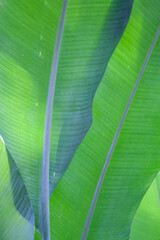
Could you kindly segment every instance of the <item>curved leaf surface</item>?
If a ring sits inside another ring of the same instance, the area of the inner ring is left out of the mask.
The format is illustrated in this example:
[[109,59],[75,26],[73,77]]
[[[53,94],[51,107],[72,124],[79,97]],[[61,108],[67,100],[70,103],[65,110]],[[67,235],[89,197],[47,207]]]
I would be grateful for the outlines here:
[[27,192],[19,172],[10,154],[6,148],[3,140],[0,135],[0,220],[0,235],[1,239],[10,240],[10,239],[17,240],[34,240],[34,217],[33,212]]
[[46,1],[15,1],[5,1],[0,8],[0,27],[1,31],[0,40],[0,83],[1,87],[0,92],[0,131],[3,136],[7,146],[21,174],[25,184],[34,210],[36,225],[38,224],[38,219],[40,202],[42,162],[44,138],[45,115],[50,74],[52,64],[53,52],[56,41],[60,18],[63,5],[63,1],[54,1],[50,2]]
[[158,240],[160,236],[160,227],[159,229],[160,221],[160,210],[159,193],[157,194],[157,186],[156,179],[149,188],[142,201],[136,213],[132,226],[131,231],[130,240],[138,240],[136,239],[145,240]]
[[92,123],[92,105],[94,96],[97,88],[102,78],[108,62],[117,44],[120,39],[128,21],[130,14],[133,0],[113,1],[96,0],[82,1],[74,1],[70,0],[68,7],[66,19],[61,48],[55,95],[55,103],[53,115],[51,147],[50,178],[50,192],[53,192],[57,184],[68,167],[69,164],[74,155],[77,148],[82,141]]
[[[35,215],[36,227],[38,224],[38,218],[42,219],[42,216],[39,217],[39,208],[41,200],[42,185],[45,183],[42,179],[42,163],[44,148],[44,137],[48,129],[44,129],[47,109],[47,99],[49,88],[49,82],[52,64],[53,53],[56,46],[56,42],[63,5],[63,1],[26,1],[16,0],[12,1],[8,0],[0,7],[0,26],[1,30],[0,41],[1,50],[0,55],[1,72],[0,83],[1,87],[0,92],[0,130],[3,135],[8,148],[16,162],[17,166],[20,171],[28,192],[33,208]],[[54,104],[51,137],[50,170],[50,194],[53,192],[68,166],[78,146],[82,141],[92,122],[92,115],[91,113],[94,94],[103,75],[107,64],[119,40],[128,21],[132,5],[133,0],[114,1],[108,0],[76,1],[70,0],[65,21],[57,75]],[[47,185],[43,185],[43,189],[47,188]]]
[[[67,233],[67,239],[73,239],[82,234],[96,187],[113,140],[138,77],[144,64],[145,60],[152,45],[159,27],[160,17],[159,13],[160,7],[159,1],[152,2],[135,0],[130,20],[125,32],[120,42],[111,59],[106,72],[96,94],[93,106],[93,124],[79,148],[67,172],[51,200],[53,211],[51,222],[55,227],[53,231],[56,236],[61,240],[61,231]],[[158,110],[159,102],[159,56],[159,39],[151,56],[128,114],[123,126],[104,181],[94,213],[89,233],[88,239],[128,239],[130,230],[134,215],[145,192],[159,170],[159,138],[158,134],[159,130],[159,114]],[[67,225],[65,229],[60,228],[63,226]]]
[[[144,194],[160,169],[160,165],[159,158],[160,154],[159,143],[160,145],[159,127],[160,115],[158,109],[160,102],[159,94],[160,88],[160,41],[160,29],[159,29],[156,37],[153,42],[156,42],[154,49],[151,47],[152,54],[146,67],[144,73],[140,72],[140,77],[141,79],[138,87],[125,120],[112,156],[108,171],[104,178],[103,185],[94,213],[90,230],[90,238],[92,239],[98,237],[103,238],[106,236],[110,239],[129,239],[129,230],[138,206]],[[110,231],[105,230],[106,224]],[[102,204],[104,204],[105,212],[102,206]],[[98,229],[97,234],[93,232]]]

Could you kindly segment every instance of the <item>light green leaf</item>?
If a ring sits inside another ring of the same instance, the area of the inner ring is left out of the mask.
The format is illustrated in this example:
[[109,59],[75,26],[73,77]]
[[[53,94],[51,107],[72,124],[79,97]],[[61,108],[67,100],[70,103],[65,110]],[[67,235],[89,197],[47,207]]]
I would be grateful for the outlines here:
[[[157,110],[160,103],[159,90],[160,92],[160,65],[158,59],[160,59],[160,31],[159,29],[150,49],[136,83],[136,90],[135,94],[131,100],[131,105],[126,107],[128,112],[127,116],[123,115],[124,121],[122,124],[122,129],[118,130],[118,140],[115,144],[115,149],[110,153],[111,157],[111,161],[109,166],[108,173],[104,178],[103,185],[94,213],[90,230],[92,239],[95,229],[99,229],[97,236],[106,236],[111,239],[128,239],[129,235],[129,229],[138,205],[148,187],[155,177],[160,168],[159,158],[160,152],[159,146],[160,142],[159,129],[158,123],[160,119],[160,115]],[[106,230],[102,231],[107,223],[109,228],[109,232]],[[105,203],[104,208],[107,210],[102,209],[102,205]],[[110,160],[107,155],[107,162]],[[146,60],[150,60],[147,64]],[[116,142],[114,138],[113,143]],[[115,221],[114,224],[111,222]]]
[[50,201],[52,212],[51,224],[54,226],[53,233],[59,239],[63,239],[61,232],[66,232],[66,239],[79,239],[82,235],[88,214],[99,178],[115,135],[138,77],[144,64],[150,48],[152,53],[141,80],[135,96],[134,97],[127,116],[123,125],[107,171],[93,216],[89,232],[88,239],[103,239],[112,240],[129,239],[130,228],[136,211],[139,205],[141,200],[160,168],[160,148],[159,123],[160,119],[159,110],[160,99],[159,95],[160,87],[160,59],[159,38],[154,49],[152,48],[155,37],[158,32],[160,20],[160,1],[143,1],[135,0],[134,3],[130,20],[123,36],[110,61],[106,72],[96,94],[93,106],[93,124],[79,148],[68,170],[59,186]]
[[3,140],[0,135],[0,238],[6,240],[34,240],[34,217],[32,208],[29,199],[27,192],[19,172],[10,154],[6,148]]
[[160,172],[159,172],[156,177],[155,181],[156,185],[157,193],[159,200],[159,204],[160,202]]
[[138,240],[136,239],[145,240],[159,240],[160,238],[160,227],[159,229],[160,223],[160,208],[159,197],[159,193],[157,194],[157,186],[156,180],[157,182],[157,176],[155,180],[149,188],[142,201],[136,213],[132,226],[131,231],[131,235],[130,240]]

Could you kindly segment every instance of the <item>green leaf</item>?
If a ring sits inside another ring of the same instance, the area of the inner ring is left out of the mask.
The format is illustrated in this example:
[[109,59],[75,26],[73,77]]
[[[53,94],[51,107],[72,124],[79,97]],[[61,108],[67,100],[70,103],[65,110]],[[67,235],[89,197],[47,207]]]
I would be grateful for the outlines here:
[[0,131],[13,158],[14,159],[26,186],[33,208],[35,216],[36,226],[38,225],[38,217],[39,213],[42,173],[42,162],[44,139],[45,120],[50,73],[52,65],[53,52],[56,41],[60,18],[63,5],[63,1],[56,1],[52,2],[44,1],[25,1],[17,0],[11,1],[7,0],[0,8],[0,28],[1,32],[0,37],[0,87]]
[[[114,206],[114,212],[118,211],[119,204],[115,204],[114,201],[118,199],[117,193],[113,190],[115,185],[124,189],[124,196],[129,196],[130,202],[127,207],[125,201],[123,201],[124,206],[121,204],[121,209],[117,215],[122,218],[122,225],[119,225],[123,230],[130,220],[130,211],[134,211],[134,206],[136,210],[137,205],[134,201],[134,197],[140,201],[146,188],[145,185],[149,184],[151,180],[157,171],[152,162],[152,158],[155,158],[153,162],[157,163],[157,167],[160,167],[157,161],[157,157],[159,153],[159,149],[151,149],[160,139],[155,134],[158,129],[154,122],[158,122],[159,116],[157,113],[157,106],[159,103],[159,97],[158,99],[156,88],[160,89],[158,82],[159,80],[159,69],[160,65],[157,64],[157,59],[159,55],[158,40],[160,33],[160,29],[159,29],[152,44],[140,73],[134,87],[131,95],[114,138],[98,183],[90,209],[88,218],[92,216],[102,184],[106,189],[108,177],[104,178],[111,158],[112,158],[111,168],[117,175],[120,168],[122,174],[113,181],[113,186],[109,186],[107,190],[102,192],[103,198],[102,196],[103,201],[107,198],[108,190],[114,195],[114,199],[110,205]],[[143,166],[146,162],[146,166],[144,168],[147,173],[142,174],[139,177],[139,171],[133,172],[132,168],[136,168],[136,159],[139,159],[139,166],[143,171]],[[122,236],[118,232],[116,236],[112,231],[109,236],[113,235],[113,238],[117,239]],[[122,216],[122,212],[126,211],[127,219]],[[90,223],[90,219],[87,219],[86,224],[86,228]],[[123,182],[128,175],[132,177],[126,179],[127,184]],[[153,82],[151,85],[150,82],[151,76],[153,76]],[[139,186],[140,182],[144,182],[144,186]],[[153,172],[147,168],[149,167],[153,168]],[[130,186],[134,186],[130,189],[126,189]],[[133,187],[137,186],[136,192]],[[113,162],[116,161],[116,167]],[[124,237],[128,236],[128,232]],[[118,178],[118,183],[116,183],[117,179]],[[126,163],[127,159],[129,163]],[[109,216],[106,217],[108,220]],[[153,51],[153,56],[151,55]],[[156,66],[154,70],[154,65]],[[146,117],[147,121],[145,122]]]
[[[93,215],[89,238],[93,239],[92,237],[94,233],[94,238],[106,236],[110,239],[129,239],[129,231],[134,215],[141,200],[148,187],[155,177],[160,168],[159,157],[160,151],[159,147],[160,141],[160,137],[158,133],[160,130],[158,124],[160,120],[160,115],[157,110],[160,103],[159,90],[160,92],[160,83],[159,79],[160,73],[160,48],[160,29],[159,29],[150,49],[151,56],[147,55],[148,63],[145,68],[145,72],[140,72],[139,76],[141,79],[138,87],[125,120],[112,156],[108,171],[104,179],[100,195]],[[109,231],[104,228],[107,223]],[[102,209],[102,204],[105,203],[104,208],[107,210]],[[98,229],[97,234],[93,232]],[[153,43],[157,43],[154,48]]]
[[34,217],[33,212],[27,192],[19,172],[10,154],[6,148],[3,140],[0,135],[0,220],[1,218],[0,225],[0,235],[1,239],[10,240],[10,239],[17,240],[34,240]]
[[98,86],[102,78],[109,60],[127,24],[131,11],[133,0],[114,1],[108,0],[104,0],[74,1],[70,0],[68,6],[61,48],[55,93],[55,103],[54,107],[52,128],[51,143],[50,181],[50,192],[52,193],[65,172],[79,145],[85,136],[92,123],[92,105],[94,96]]
[[[84,230],[85,224],[95,191],[99,179],[109,151],[136,82],[144,65],[147,55],[151,56],[142,77],[126,118],[123,125],[110,162],[95,209],[89,231],[88,239],[103,239],[112,240],[129,239],[130,228],[136,211],[144,195],[160,168],[159,158],[160,150],[159,124],[160,118],[158,109],[160,102],[159,94],[160,88],[160,83],[159,79],[160,73],[160,57],[159,40],[155,41],[155,37],[158,33],[160,18],[160,1],[141,1],[135,0],[132,11],[131,17],[124,34],[109,63],[105,74],[96,94],[93,106],[93,124],[79,148],[67,172],[50,201],[52,211],[51,225],[54,226],[53,233],[59,239],[63,239],[61,232],[66,232],[66,239],[80,239]],[[156,45],[154,49],[152,48],[154,41]],[[148,55],[151,48],[152,55]]]
[[159,229],[160,221],[160,211],[159,192],[157,195],[157,185],[156,180],[157,182],[157,176],[155,180],[149,188],[142,201],[136,213],[132,226],[131,231],[131,235],[130,240],[138,240],[136,239],[145,240],[158,240],[160,237],[160,227]]
[[[95,92],[102,78],[108,62],[125,28],[129,18],[133,0],[113,1],[109,0],[69,1],[62,40],[62,44],[58,43],[61,47],[59,62],[57,59],[58,68],[55,93],[55,98],[53,93],[51,102],[54,100],[52,131],[47,127],[47,113],[50,113],[50,121],[52,116],[52,109],[47,110],[50,103],[47,99],[49,95],[51,69],[57,71],[54,67],[55,61],[52,66],[52,60],[57,48],[56,41],[58,34],[62,30],[59,26],[63,5],[63,0],[53,1],[37,1],[8,0],[0,7],[0,28],[1,32],[0,39],[0,83],[1,87],[0,92],[0,130],[21,174],[25,184],[34,210],[36,226],[45,223],[44,231],[49,232],[48,207],[48,178],[47,174],[48,168],[49,142],[45,136],[51,136],[50,167],[49,179],[50,181],[50,194],[52,193],[65,172],[77,148],[82,141],[92,122],[92,104]],[[45,200],[42,204],[42,195]],[[44,169],[47,164],[46,171]]]
[[41,240],[42,239],[40,234],[36,229],[35,232],[35,236],[34,240]]
[[155,180],[157,192],[159,200],[160,202],[160,171],[157,175]]

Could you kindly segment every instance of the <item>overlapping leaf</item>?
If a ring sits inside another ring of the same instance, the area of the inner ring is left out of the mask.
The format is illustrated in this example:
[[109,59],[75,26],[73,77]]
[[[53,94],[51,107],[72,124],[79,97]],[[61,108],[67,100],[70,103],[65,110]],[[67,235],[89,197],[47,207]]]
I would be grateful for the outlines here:
[[34,221],[34,217],[32,208],[29,199],[27,192],[19,172],[10,154],[6,148],[3,140],[0,136],[0,220],[0,238],[6,240],[11,240],[9,239],[18,240],[34,240],[34,228],[35,230]]
[[[46,110],[49,81],[53,55],[62,9],[63,1],[57,1],[53,2],[45,1],[34,2],[30,0],[26,2],[14,0],[5,2],[0,9],[1,44],[0,57],[1,70],[0,81],[1,86],[0,95],[0,130],[25,182],[34,210],[37,225],[38,221],[39,203],[41,188],[41,174]],[[97,93],[93,107],[93,125],[76,154],[73,162],[63,181],[51,199],[52,239],[77,239],[81,238],[96,186],[118,126],[121,120],[130,96],[150,48],[154,41],[160,23],[160,5],[158,0],[152,2],[135,0],[132,16],[126,32],[113,56]],[[50,193],[52,193],[66,170],[77,148],[82,141],[92,122],[92,104],[94,95],[98,85],[103,76],[107,64],[126,26],[133,1],[123,0],[109,1],[76,1],[70,0],[66,18],[58,68],[51,137],[50,172]],[[160,167],[159,162],[159,117],[158,107],[160,86],[159,82],[160,68],[159,63],[160,56],[159,41],[156,40],[156,45],[153,51],[125,121],[107,171],[93,216],[88,239],[105,239],[112,240],[129,239],[129,233],[134,215],[144,194]],[[32,239],[33,233],[33,226],[20,208],[19,202],[11,197],[16,218],[22,220],[21,224],[27,221],[28,231],[23,234]],[[18,176],[13,176],[13,182],[19,184],[22,179],[16,180]],[[5,231],[5,218],[1,227],[2,235]],[[20,227],[16,231],[19,235]],[[14,234],[12,230],[7,234]],[[17,199],[22,199],[19,195]],[[17,234],[16,239],[20,238]]]
[[15,1],[5,1],[0,8],[0,27],[1,31],[0,38],[0,111],[0,131],[13,158],[21,174],[27,189],[33,208],[35,214],[36,226],[38,223],[39,205],[39,201],[41,189],[41,172],[43,149],[44,135],[45,115],[49,82],[51,68],[54,49],[63,5],[63,1],[56,1],[52,2],[44,1]]
[[[99,178],[112,142],[135,84],[143,66],[150,48],[154,42],[155,36],[158,31],[160,19],[160,5],[159,1],[148,2],[135,0],[130,20],[126,30],[109,64],[106,72],[97,92],[93,106],[93,124],[82,144],[80,146],[68,171],[54,195],[51,199],[51,205],[53,209],[52,219],[53,233],[58,239],[62,238],[62,232],[66,233],[66,239],[81,238],[89,210]],[[160,89],[159,80],[160,73],[159,58],[159,38],[147,66],[132,104],[129,112],[125,121],[114,152],[109,165],[94,213],[89,233],[88,239],[128,239],[131,225],[136,211],[145,192],[159,170],[159,146],[160,142],[159,135],[159,93]]]
[[[41,179],[43,148],[45,132],[45,124],[48,92],[52,61],[61,15],[63,5],[63,1],[27,1],[15,0],[11,2],[8,0],[0,7],[0,27],[1,31],[0,40],[0,63],[1,67],[0,76],[0,130],[21,174],[27,189],[33,208],[35,214],[36,226],[38,225],[38,219],[41,194]],[[92,122],[92,104],[94,95],[98,85],[104,73],[107,64],[126,26],[130,13],[132,5],[132,0],[114,1],[108,0],[76,1],[70,0],[69,2],[65,24],[58,68],[53,116],[51,139],[50,170],[50,193],[52,193],[68,166],[78,146],[82,141]]]
[[159,229],[160,221],[160,210],[159,193],[157,187],[157,176],[155,180],[149,188],[142,201],[138,209],[133,222],[131,230],[131,235],[130,240],[135,240],[139,239],[144,240],[155,240],[159,239],[160,233],[160,227]]

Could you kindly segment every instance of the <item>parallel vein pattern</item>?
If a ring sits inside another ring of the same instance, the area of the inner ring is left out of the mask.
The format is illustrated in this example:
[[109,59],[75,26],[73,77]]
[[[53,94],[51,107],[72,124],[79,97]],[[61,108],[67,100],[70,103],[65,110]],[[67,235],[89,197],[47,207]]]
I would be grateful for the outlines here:
[[96,188],[94,196],[92,202],[89,212],[86,222],[82,239],[86,239],[89,228],[91,221],[93,213],[97,200],[105,175],[111,158],[118,139],[120,133],[129,110],[135,94],[139,85],[141,79],[146,67],[151,55],[157,41],[160,34],[160,27],[157,32],[151,47],[146,58],[143,66],[137,80],[133,90],[130,98],[128,102],[124,113],[122,117],[122,119],[120,123],[114,138],[108,154],[106,160],[101,174]]
[[[51,198],[50,202],[53,209],[53,213],[51,218],[52,226],[54,226],[53,235],[59,239],[63,239],[62,231],[66,233],[66,239],[78,239],[82,237],[83,230],[98,181],[111,145],[131,94],[145,60],[157,32],[160,20],[160,2],[156,0],[151,2],[146,0],[143,1],[135,0],[129,22],[122,38],[110,60],[107,70],[97,91],[93,105],[93,123],[90,129],[75,155],[73,161],[59,186]],[[160,145],[160,127],[159,123],[160,119],[159,112],[160,97],[159,93],[160,89],[159,72],[159,39],[152,53],[131,105],[119,137],[106,174],[103,183],[94,212],[88,236],[90,240],[103,239],[112,240],[129,239],[129,234],[134,215],[142,198],[159,167]],[[67,209],[62,207],[67,205]]]
[[129,19],[133,1],[129,0],[103,1],[105,0],[83,1],[70,1],[67,13],[60,55],[55,94],[55,106],[53,110],[53,119],[51,141],[50,183],[50,193],[52,194],[68,167],[78,147],[83,140],[92,123],[92,105],[96,91],[103,77],[107,65],[120,39]]
[[6,240],[11,240],[9,239],[18,240],[34,240],[34,215],[26,189],[23,183],[22,179],[16,166],[11,156],[5,146],[5,143],[0,135],[0,217],[1,221],[0,222],[0,238]]
[[131,240],[138,240],[136,239],[145,240],[155,240],[159,239],[160,233],[160,227],[159,229],[160,221],[160,209],[159,200],[157,197],[157,192],[155,179],[153,182],[146,193],[141,202],[134,218],[131,230],[130,239]]

